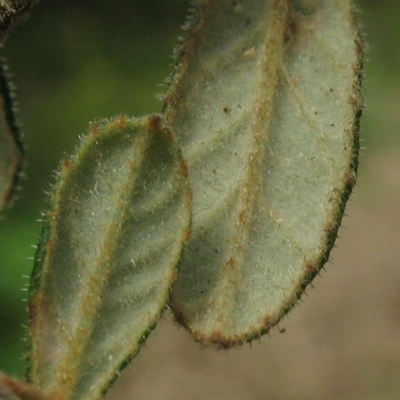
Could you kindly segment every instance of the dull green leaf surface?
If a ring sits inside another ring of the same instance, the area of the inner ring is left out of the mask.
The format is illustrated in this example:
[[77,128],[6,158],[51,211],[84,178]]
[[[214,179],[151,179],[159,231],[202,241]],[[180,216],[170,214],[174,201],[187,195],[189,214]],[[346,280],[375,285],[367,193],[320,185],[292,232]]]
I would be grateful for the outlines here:
[[159,318],[166,304],[184,243],[189,234],[191,194],[187,186],[186,165],[182,160],[171,131],[162,127],[158,115],[132,121],[121,117],[108,123],[92,125],[89,135],[85,137],[75,156],[64,162],[51,196],[50,209],[46,216],[42,237],[37,253],[31,285],[29,330],[32,342],[30,357],[29,379],[51,397],[58,400],[99,399],[120,370],[138,351]]
[[0,212],[11,202],[23,161],[23,148],[18,127],[15,120],[11,91],[8,83],[6,77],[5,67],[0,62]]
[[228,347],[253,339],[268,331],[296,302],[307,285],[327,260],[339,227],[345,204],[356,178],[358,147],[358,121],[360,114],[360,85],[362,46],[354,16],[352,3],[347,0],[272,0],[236,1],[200,1],[187,29],[186,38],[178,52],[177,66],[170,88],[165,97],[165,119],[177,134],[179,144],[186,160],[193,193],[193,234],[184,252],[180,272],[172,293],[171,303],[176,319],[188,329],[198,341]]

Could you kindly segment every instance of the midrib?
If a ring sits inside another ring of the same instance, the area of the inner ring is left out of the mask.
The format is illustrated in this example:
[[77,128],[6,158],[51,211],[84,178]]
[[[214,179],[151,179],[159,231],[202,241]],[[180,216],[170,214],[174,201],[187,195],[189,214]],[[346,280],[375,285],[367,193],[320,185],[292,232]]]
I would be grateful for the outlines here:
[[[91,262],[93,267],[85,277],[85,285],[92,289],[89,291],[85,291],[78,304],[83,305],[73,317],[77,321],[88,321],[84,326],[85,334],[80,338],[79,330],[83,329],[80,324],[71,335],[71,342],[75,341],[76,347],[74,352],[65,352],[61,355],[58,365],[64,367],[62,371],[56,370],[54,374],[54,381],[55,387],[62,390],[63,394],[70,394],[69,399],[73,397],[75,388],[78,380],[78,375],[81,371],[79,367],[82,363],[91,335],[95,327],[95,323],[98,318],[98,313],[103,304],[101,298],[108,281],[108,277],[112,272],[108,265],[110,261],[115,255],[119,243],[119,239],[122,233],[123,223],[125,219],[126,207],[122,213],[116,205],[113,215],[112,223],[110,223],[104,235],[103,244],[99,246],[102,250],[96,259]],[[115,205],[123,203],[131,196],[132,190],[138,177],[138,174],[145,159],[145,154],[149,144],[150,137],[148,133],[143,134],[143,127],[138,127],[141,131],[131,148],[137,147],[135,162],[136,167],[131,169],[124,180],[123,189],[119,191],[113,202]],[[90,283],[95,276],[99,284],[91,285]],[[112,229],[115,225],[119,229]],[[110,241],[110,234],[113,239]],[[92,316],[89,320],[88,315]],[[68,379],[64,378],[68,375]]]
[[232,225],[231,245],[226,253],[224,265],[221,269],[221,276],[214,290],[214,300],[212,306],[216,314],[212,318],[215,331],[215,324],[226,327],[232,325],[232,321],[226,319],[233,314],[227,310],[236,308],[235,300],[237,287],[243,277],[241,272],[244,267],[246,248],[248,243],[253,221],[255,217],[255,210],[261,187],[261,171],[270,134],[269,129],[274,110],[274,102],[275,92],[277,87],[283,58],[285,33],[288,27],[290,9],[289,0],[274,0],[267,10],[264,22],[266,29],[266,33],[264,37],[264,52],[261,63],[262,69],[259,85],[253,89],[259,94],[254,103],[253,107],[254,113],[248,113],[253,115],[249,135],[250,150],[247,155],[247,166],[242,181],[237,183],[241,188],[238,198]]

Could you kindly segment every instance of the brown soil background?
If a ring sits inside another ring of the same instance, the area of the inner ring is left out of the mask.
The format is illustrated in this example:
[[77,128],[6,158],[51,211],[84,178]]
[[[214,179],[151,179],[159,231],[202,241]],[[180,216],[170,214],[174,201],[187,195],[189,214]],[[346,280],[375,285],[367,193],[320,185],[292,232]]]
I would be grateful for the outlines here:
[[363,152],[358,184],[348,206],[335,248],[332,252],[332,261],[309,288],[300,305],[294,308],[279,326],[286,333],[280,333],[276,328],[258,342],[228,351],[205,348],[194,342],[186,331],[175,326],[170,315],[166,316],[147,342],[141,353],[124,372],[107,396],[107,400],[139,399],[144,400],[253,400],[276,399],[400,399],[400,263],[399,259],[400,241],[400,157],[398,152]]

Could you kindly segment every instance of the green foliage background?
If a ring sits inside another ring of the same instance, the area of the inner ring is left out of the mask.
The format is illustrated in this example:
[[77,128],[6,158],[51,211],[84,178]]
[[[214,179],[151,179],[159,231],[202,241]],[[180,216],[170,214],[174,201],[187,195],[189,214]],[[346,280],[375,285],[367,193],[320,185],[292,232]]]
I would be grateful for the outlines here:
[[[27,284],[32,265],[33,247],[40,233],[40,212],[46,209],[44,193],[52,181],[52,174],[63,155],[70,152],[78,142],[78,136],[86,131],[89,122],[102,117],[111,117],[118,114],[137,116],[161,110],[161,103],[155,96],[165,90],[167,78],[172,71],[173,61],[172,55],[190,1],[176,0],[121,0],[113,1],[43,0],[33,11],[31,18],[11,35],[2,54],[7,58],[17,90],[19,105],[19,117],[27,146],[26,178],[21,181],[21,190],[18,201],[6,213],[0,225],[0,370],[22,377],[24,370],[23,356],[26,350],[22,340],[26,323],[26,292],[21,291]],[[363,146],[370,152],[399,146],[400,40],[400,2],[361,0],[357,2],[360,11],[360,16],[368,44],[364,89],[366,105],[362,126]]]

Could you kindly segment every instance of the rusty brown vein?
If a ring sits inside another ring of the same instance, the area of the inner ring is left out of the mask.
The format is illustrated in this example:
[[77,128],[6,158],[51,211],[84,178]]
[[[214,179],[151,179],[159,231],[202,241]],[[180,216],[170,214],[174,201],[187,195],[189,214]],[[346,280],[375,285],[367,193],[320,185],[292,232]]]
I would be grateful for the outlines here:
[[[33,370],[37,383],[44,388],[61,390],[67,400],[72,394],[79,378],[76,373],[79,369],[90,338],[90,334],[93,330],[98,311],[102,305],[101,298],[107,282],[107,277],[110,273],[108,266],[116,251],[117,240],[109,241],[110,237],[114,238],[120,235],[121,221],[124,217],[126,210],[121,214],[116,206],[116,211],[104,237],[104,243],[98,247],[102,249],[96,259],[91,262],[91,268],[87,267],[88,271],[81,279],[85,281],[81,286],[91,287],[91,290],[82,292],[78,301],[81,306],[71,318],[71,321],[80,321],[79,325],[66,327],[61,320],[58,321],[59,327],[62,331],[68,331],[68,345],[61,349],[58,362],[51,381],[45,376],[40,376],[40,369],[39,365],[34,365]],[[141,159],[139,165],[143,163],[145,153],[148,147],[150,137],[147,131],[143,134],[144,127],[139,127],[142,131],[133,146],[137,146]],[[124,180],[124,187],[128,189],[116,196],[116,201],[120,201],[121,197],[131,192],[131,188],[135,185],[138,168],[131,169]],[[43,271],[48,273],[42,279],[47,280],[44,284],[47,290],[50,283],[49,270],[49,264],[54,261],[54,252],[47,255]],[[58,192],[55,201],[55,208],[63,202],[63,198],[69,198]],[[34,350],[38,354],[33,358],[37,364],[43,361],[39,355],[41,350],[35,346]],[[53,237],[60,228],[58,224],[52,225]],[[83,150],[85,154],[80,154],[80,157],[86,157],[87,150]],[[98,285],[90,285],[95,279]],[[47,316],[42,316],[44,322]],[[64,186],[62,192],[67,190]],[[74,178],[64,177],[69,180]],[[71,184],[67,181],[65,185]],[[46,346],[46,342],[41,344]]]
[[274,110],[274,98],[279,79],[280,67],[283,58],[285,35],[288,28],[290,12],[290,0],[274,0],[267,9],[265,19],[266,32],[264,43],[264,56],[261,65],[262,70],[260,82],[254,90],[259,93],[253,107],[254,115],[249,132],[251,148],[247,158],[247,170],[244,176],[244,180],[240,183],[242,188],[238,198],[229,250],[226,255],[226,261],[221,271],[222,276],[217,289],[219,293],[224,293],[223,297],[217,296],[218,301],[213,304],[218,314],[215,319],[223,326],[228,326],[232,323],[230,319],[231,313],[226,309],[235,309],[236,290],[242,279],[242,270],[245,259],[246,246],[249,240],[249,236],[255,216],[255,210],[261,187],[261,171],[270,133],[269,129]]

